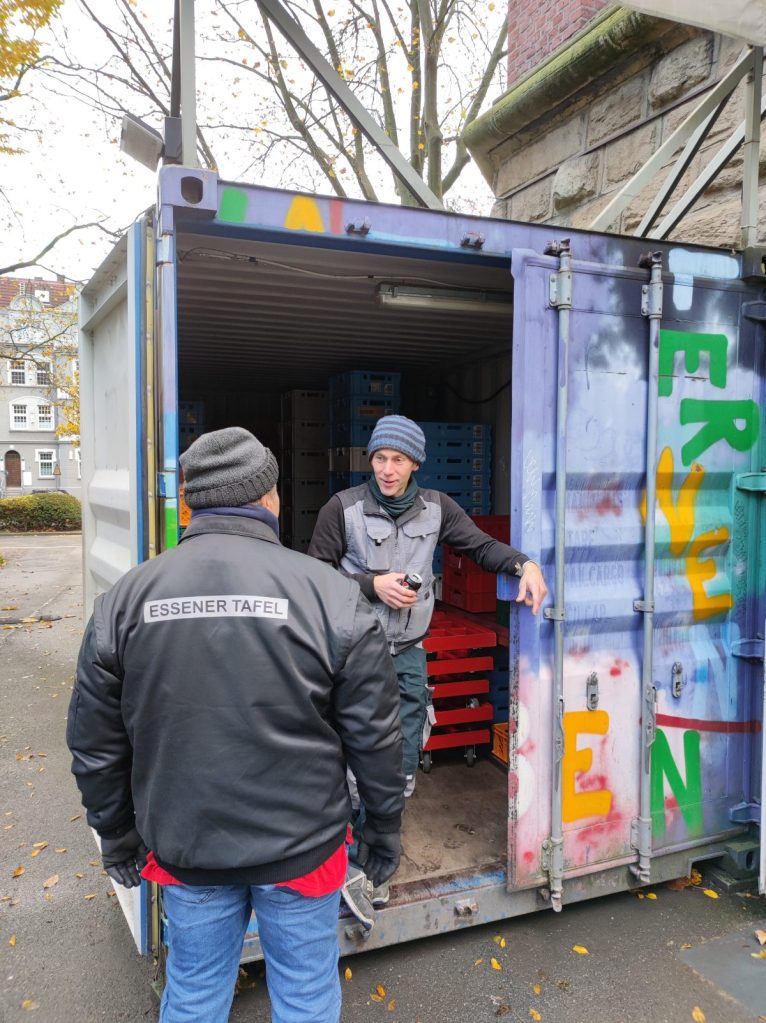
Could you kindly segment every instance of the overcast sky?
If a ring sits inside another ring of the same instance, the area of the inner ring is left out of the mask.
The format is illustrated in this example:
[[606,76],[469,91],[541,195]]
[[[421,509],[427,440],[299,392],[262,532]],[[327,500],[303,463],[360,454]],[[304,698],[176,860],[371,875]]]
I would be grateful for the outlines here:
[[[0,267],[36,255],[52,237],[74,224],[105,218],[110,229],[123,229],[155,200],[156,176],[119,151],[119,125],[85,105],[53,79],[29,76],[26,96],[5,104],[3,112],[24,129],[20,140],[26,152],[15,156],[0,156]],[[98,228],[72,234],[41,260],[46,267],[17,271],[22,276],[62,273],[75,280],[86,280],[107,254],[113,242]],[[65,0],[62,14],[45,44],[44,52],[58,54],[57,41],[74,56],[94,64],[108,59],[112,52],[101,31],[83,13],[76,0]],[[174,0],[138,0],[133,4],[156,39],[168,40]],[[202,60],[197,63],[197,89],[215,103],[219,94],[231,103],[231,77],[227,83],[220,64]],[[248,159],[239,151],[226,152],[227,138],[219,134],[215,144],[222,177],[253,182]],[[472,212],[489,212],[493,197],[475,167],[468,167],[459,183],[473,207]],[[289,181],[290,166],[268,166],[264,183],[314,190],[309,183]],[[267,101],[255,94],[252,75],[244,77],[239,100],[250,112],[264,108]],[[385,201],[396,201],[388,174],[380,176],[379,197]],[[155,112],[138,96],[134,113],[151,119]],[[209,9],[206,3],[197,3],[197,23],[200,30]],[[494,21],[504,16],[490,3],[484,17]],[[106,15],[111,5],[94,0],[94,11]],[[325,179],[317,187],[324,193],[331,191]]]

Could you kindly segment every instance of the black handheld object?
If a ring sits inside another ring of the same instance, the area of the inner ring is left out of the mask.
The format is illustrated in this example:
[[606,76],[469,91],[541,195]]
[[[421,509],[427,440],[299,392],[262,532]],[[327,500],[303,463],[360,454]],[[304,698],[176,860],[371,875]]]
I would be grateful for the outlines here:
[[421,588],[423,580],[417,573],[407,573],[404,577],[401,584],[416,592]]

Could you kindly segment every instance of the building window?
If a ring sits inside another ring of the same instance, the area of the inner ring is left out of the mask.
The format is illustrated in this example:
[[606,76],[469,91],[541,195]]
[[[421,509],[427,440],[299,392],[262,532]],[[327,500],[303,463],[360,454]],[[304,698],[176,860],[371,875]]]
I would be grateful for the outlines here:
[[11,429],[22,429],[26,428],[28,424],[27,409],[26,404],[11,404]]
[[46,362],[38,365],[36,369],[36,382],[38,386],[46,386],[50,384],[50,363]]
[[36,452],[39,468],[39,478],[53,478],[54,474],[54,451],[49,449],[44,450],[39,450]]
[[52,406],[47,404],[40,404],[38,407],[38,427],[41,429],[49,429],[53,427],[53,423]]
[[13,385],[25,385],[25,364],[23,360],[15,360],[11,361],[10,378],[10,383]]
[[46,289],[36,289],[34,293],[35,298],[39,300],[42,303],[46,304],[50,302],[50,291]]

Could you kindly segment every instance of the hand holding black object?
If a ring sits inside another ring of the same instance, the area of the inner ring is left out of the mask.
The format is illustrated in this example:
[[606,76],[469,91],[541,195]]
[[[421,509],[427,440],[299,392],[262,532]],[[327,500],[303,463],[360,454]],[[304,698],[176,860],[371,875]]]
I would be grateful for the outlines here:
[[140,873],[147,861],[148,850],[137,830],[133,828],[120,837],[109,839],[101,838],[101,850],[103,864],[109,876],[120,884],[127,888],[137,887],[140,883]]
[[368,820],[364,827],[359,845],[358,860],[370,881],[377,887],[392,877],[399,865],[401,853],[401,842],[399,830],[388,833],[379,832]]

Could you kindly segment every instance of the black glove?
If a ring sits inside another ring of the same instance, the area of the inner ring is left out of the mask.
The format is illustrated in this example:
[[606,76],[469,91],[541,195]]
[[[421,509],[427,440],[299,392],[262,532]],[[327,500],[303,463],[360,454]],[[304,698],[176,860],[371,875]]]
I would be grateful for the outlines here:
[[103,865],[110,877],[117,882],[127,888],[137,887],[140,883],[140,872],[146,864],[147,860],[148,850],[137,830],[133,828],[118,838],[101,838],[101,849]]
[[399,828],[392,832],[379,832],[369,819],[365,822],[360,841],[357,859],[367,876],[376,888],[392,877],[399,865],[401,853],[401,841]]

